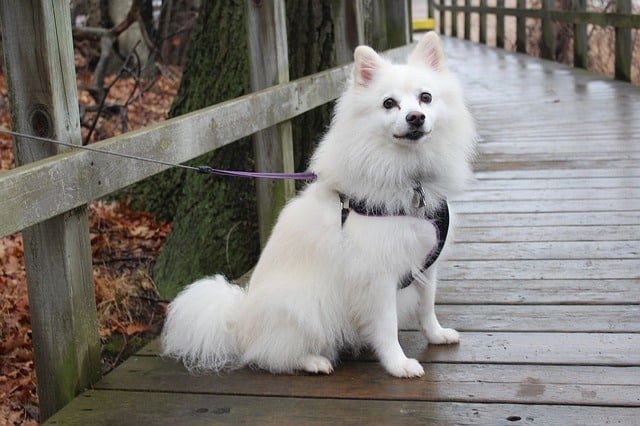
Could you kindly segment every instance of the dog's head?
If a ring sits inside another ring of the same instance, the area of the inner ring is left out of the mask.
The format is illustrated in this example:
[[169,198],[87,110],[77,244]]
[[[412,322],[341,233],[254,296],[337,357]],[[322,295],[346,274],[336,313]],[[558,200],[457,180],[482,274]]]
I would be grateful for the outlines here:
[[465,105],[458,82],[448,69],[439,37],[432,31],[423,36],[410,55],[406,64],[393,64],[365,45],[355,49],[353,75],[345,93],[337,103],[331,128],[317,152],[312,165],[319,174],[326,171],[343,185],[352,188],[361,186],[364,193],[367,188],[398,187],[417,181],[436,180],[445,183],[441,192],[460,189],[469,177],[469,161],[473,154],[475,130],[473,121]]
[[443,95],[439,81],[443,79],[438,74],[448,73],[440,43],[435,33],[428,33],[420,42],[410,56],[407,65],[393,65],[378,55],[374,50],[367,46],[359,46],[354,53],[354,61],[353,77],[350,90],[360,105],[367,106],[369,118],[391,141],[406,145],[412,145],[426,141],[433,130],[441,104]]

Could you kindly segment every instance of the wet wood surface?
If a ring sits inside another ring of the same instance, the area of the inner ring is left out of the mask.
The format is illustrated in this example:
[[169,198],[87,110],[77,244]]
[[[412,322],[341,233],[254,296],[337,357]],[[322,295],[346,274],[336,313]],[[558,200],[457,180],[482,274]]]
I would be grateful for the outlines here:
[[442,324],[460,329],[463,341],[456,346],[429,346],[418,330],[401,330],[400,341],[407,354],[423,362],[425,377],[405,381],[388,376],[370,354],[344,355],[332,376],[297,375],[280,377],[248,369],[217,375],[190,375],[180,364],[158,357],[158,342],[152,343],[51,419],[52,424],[109,424],[129,418],[137,424],[198,424],[239,423],[260,424],[637,424],[640,413],[640,141],[640,89],[557,64],[457,40],[446,40],[445,49],[467,92],[481,135],[475,181],[469,191],[452,200],[452,208],[457,212],[454,242],[441,266],[437,311]]

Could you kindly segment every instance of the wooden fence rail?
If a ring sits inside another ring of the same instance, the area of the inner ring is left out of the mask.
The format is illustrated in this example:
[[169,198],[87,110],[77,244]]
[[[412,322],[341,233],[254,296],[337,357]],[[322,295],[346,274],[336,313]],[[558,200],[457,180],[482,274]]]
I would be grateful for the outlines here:
[[[631,0],[616,0],[616,13],[608,13],[587,11],[585,0],[573,1],[573,10],[554,10],[552,0],[542,0],[540,9],[527,8],[525,0],[518,0],[515,8],[504,7],[504,0],[496,0],[496,6],[487,6],[487,0],[479,0],[479,6],[472,5],[472,0],[429,0],[430,10],[439,11],[440,32],[456,37],[460,35],[457,20],[458,15],[462,13],[464,17],[464,39],[471,40],[471,16],[476,13],[479,17],[479,43],[487,44],[487,15],[496,15],[496,47],[504,47],[504,20],[506,16],[516,17],[516,51],[526,54],[526,18],[532,18],[541,20],[542,33],[541,56],[546,59],[555,60],[555,36],[553,23],[558,22],[572,24],[574,35],[574,67],[587,68],[587,25],[615,28],[616,39],[615,48],[615,79],[631,81],[632,29],[640,29],[640,14],[631,14]],[[450,31],[447,31],[447,18],[451,22]]]
[[[92,144],[92,148],[176,163],[183,163],[242,138],[280,123],[333,100],[339,96],[348,77],[350,65],[345,65],[296,80],[292,82],[275,86],[160,123]],[[104,196],[165,170],[168,166],[126,159],[114,163],[114,157],[106,154],[88,151],[72,150],[0,174],[0,237],[11,234]],[[397,61],[407,55],[410,50],[407,46],[388,50],[384,55]]]

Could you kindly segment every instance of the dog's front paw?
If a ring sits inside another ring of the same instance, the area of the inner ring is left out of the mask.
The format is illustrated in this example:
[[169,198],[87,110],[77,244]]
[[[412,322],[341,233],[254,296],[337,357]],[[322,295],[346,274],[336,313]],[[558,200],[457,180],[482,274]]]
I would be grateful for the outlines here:
[[388,373],[396,377],[405,378],[420,377],[424,375],[424,369],[417,360],[404,357],[405,358],[389,363],[385,363],[384,366]]
[[430,344],[442,345],[443,344],[455,344],[459,343],[460,339],[459,333],[455,330],[451,328],[445,328],[439,327],[430,330],[426,328],[423,328],[423,333],[426,337]]
[[326,358],[322,356],[316,355],[309,355],[301,359],[300,364],[300,368],[305,371],[310,373],[317,374],[331,374],[333,371],[333,367],[330,361]]

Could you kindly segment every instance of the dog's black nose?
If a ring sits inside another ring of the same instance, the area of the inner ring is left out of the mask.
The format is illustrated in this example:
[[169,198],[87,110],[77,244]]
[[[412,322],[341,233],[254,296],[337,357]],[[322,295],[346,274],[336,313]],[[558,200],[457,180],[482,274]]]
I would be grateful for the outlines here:
[[413,111],[408,114],[407,113],[406,120],[411,126],[415,127],[419,127],[423,125],[425,121],[425,115],[422,113],[417,111]]

